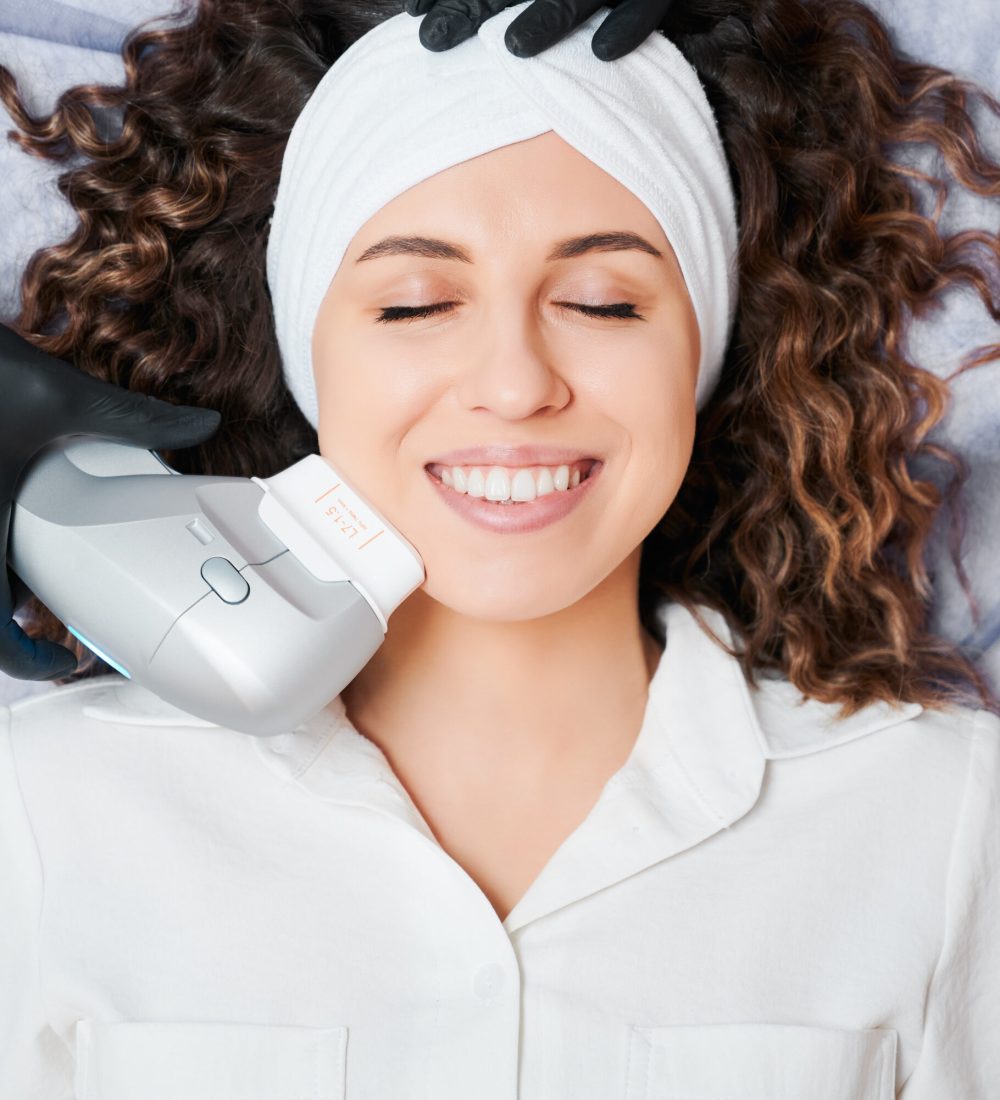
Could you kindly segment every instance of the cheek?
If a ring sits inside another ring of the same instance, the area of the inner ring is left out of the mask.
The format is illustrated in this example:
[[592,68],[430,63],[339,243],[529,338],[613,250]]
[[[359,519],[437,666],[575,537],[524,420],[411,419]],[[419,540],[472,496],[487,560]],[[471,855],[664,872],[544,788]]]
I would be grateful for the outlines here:
[[379,364],[366,347],[357,326],[345,322],[336,309],[328,308],[318,322],[313,342],[313,366],[319,412],[319,439],[335,451],[337,441],[355,440],[366,433],[369,425],[386,405],[379,397],[380,385]]
[[313,347],[314,370],[320,414],[339,424],[361,417],[387,426],[405,419],[407,415],[425,403],[430,385],[426,363],[416,348],[403,342],[386,339],[374,324],[358,322],[354,317],[338,317],[336,311],[330,311],[323,329],[318,327]]
[[364,368],[365,360],[352,341],[349,328],[333,326],[338,338],[334,341],[318,330],[313,346],[313,362],[319,414],[318,435],[320,454],[331,462],[337,470],[370,499],[375,487],[376,472],[373,468],[373,457],[377,450],[380,414],[385,412],[384,403],[378,400],[371,380]]
[[630,360],[622,363],[621,383],[610,392],[621,394],[621,402],[628,406],[630,419],[653,432],[680,431],[690,422],[692,429],[695,421],[695,399],[697,367],[697,347],[675,333],[662,333],[662,340],[654,333]]
[[629,409],[621,412],[621,423],[630,435],[628,472],[634,491],[640,498],[639,508],[650,527],[657,522],[673,502],[688,468],[695,438],[696,415],[693,376],[679,367],[675,373],[648,375],[645,384],[633,391],[643,397],[631,401]]
[[635,460],[630,471],[632,486],[631,496],[636,515],[641,517],[639,524],[640,533],[643,538],[672,506],[689,467],[694,434],[681,425],[675,430],[661,425],[658,434],[649,438],[641,449],[634,454]]
[[319,413],[318,437],[320,453],[358,490],[396,524],[401,525],[399,491],[408,491],[418,460],[408,449],[408,435],[427,409],[426,381],[421,384],[419,371],[395,357],[363,346],[363,341],[350,341],[348,332],[342,328],[335,348],[328,345],[314,355]]

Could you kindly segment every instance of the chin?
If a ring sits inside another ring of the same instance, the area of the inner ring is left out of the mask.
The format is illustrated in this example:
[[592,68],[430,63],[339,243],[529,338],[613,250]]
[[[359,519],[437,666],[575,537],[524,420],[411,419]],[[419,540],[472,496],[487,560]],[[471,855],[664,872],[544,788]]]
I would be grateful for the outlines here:
[[466,583],[457,583],[454,576],[436,578],[428,565],[427,578],[422,589],[429,597],[457,614],[473,619],[492,622],[513,622],[528,621],[554,614],[573,604],[587,594],[584,589],[569,591],[537,580],[514,587],[499,580],[493,585],[472,573]]

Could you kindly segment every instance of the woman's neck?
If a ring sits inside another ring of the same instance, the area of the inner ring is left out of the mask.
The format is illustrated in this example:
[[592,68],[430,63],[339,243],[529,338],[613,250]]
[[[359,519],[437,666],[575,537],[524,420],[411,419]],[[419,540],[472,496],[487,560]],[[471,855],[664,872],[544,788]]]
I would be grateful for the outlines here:
[[645,709],[649,685],[662,649],[640,626],[637,597],[637,555],[576,604],[543,618],[517,622],[483,621],[462,616],[418,590],[394,612],[383,646],[341,695],[349,718],[359,731],[378,745],[401,774],[419,771],[446,775],[473,791],[477,784],[531,785],[558,774],[570,759],[589,758],[623,762],[636,738]]

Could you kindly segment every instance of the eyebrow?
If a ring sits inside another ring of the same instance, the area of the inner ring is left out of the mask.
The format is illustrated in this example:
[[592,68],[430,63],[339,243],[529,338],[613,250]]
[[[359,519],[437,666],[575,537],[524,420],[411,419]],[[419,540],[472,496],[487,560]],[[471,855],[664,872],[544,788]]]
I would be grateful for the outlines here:
[[[662,260],[663,254],[649,242],[637,234],[627,231],[610,231],[574,237],[558,242],[546,258],[546,262],[576,257],[592,251],[640,250]],[[355,262],[360,262],[383,256],[410,255],[436,259],[456,260],[465,263],[473,263],[471,257],[459,246],[443,240],[416,236],[389,236],[367,248]]]

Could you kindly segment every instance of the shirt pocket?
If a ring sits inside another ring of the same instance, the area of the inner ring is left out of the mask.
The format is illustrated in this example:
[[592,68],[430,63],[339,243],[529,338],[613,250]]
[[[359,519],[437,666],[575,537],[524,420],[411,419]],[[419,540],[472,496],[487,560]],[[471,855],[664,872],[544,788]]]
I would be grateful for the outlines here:
[[132,1021],[112,1022],[84,1019],[76,1023],[75,1100],[301,1100],[344,1100],[347,1026],[324,1028],[220,1022],[148,1022]]
[[895,1072],[897,1033],[894,1029],[851,1029],[775,1024],[718,1024],[630,1028],[626,1100],[892,1100],[895,1096]]

